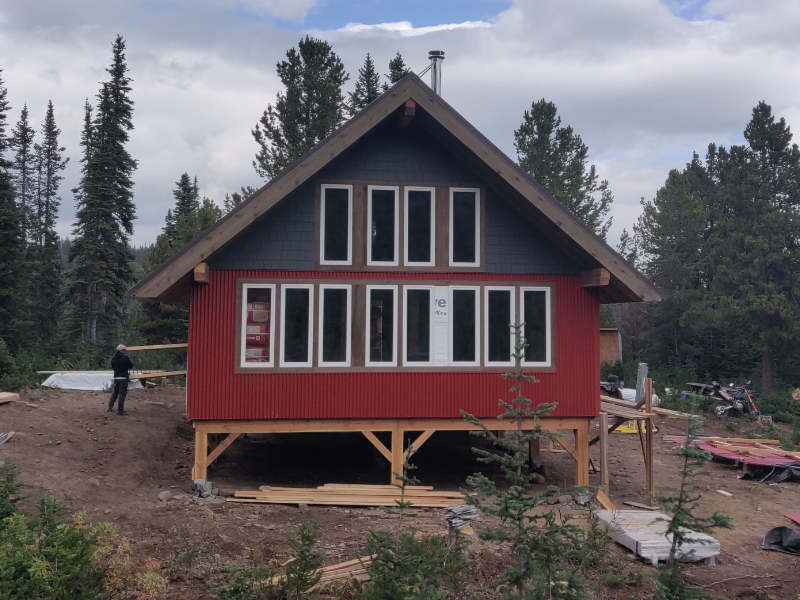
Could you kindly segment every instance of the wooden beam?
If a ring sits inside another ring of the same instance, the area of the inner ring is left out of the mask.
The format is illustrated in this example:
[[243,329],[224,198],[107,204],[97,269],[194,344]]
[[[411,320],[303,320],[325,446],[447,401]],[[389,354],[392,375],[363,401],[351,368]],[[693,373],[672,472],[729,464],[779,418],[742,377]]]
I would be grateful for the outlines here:
[[194,464],[191,477],[195,480],[207,480],[208,435],[202,427],[195,427],[194,452]]
[[135,346],[130,346],[126,349],[129,351],[136,351],[155,350],[168,349],[187,348],[189,343],[177,343],[175,344],[159,344],[155,345]]
[[416,103],[413,99],[409,98],[404,104],[403,115],[399,123],[399,127],[407,127],[413,119],[415,115]]
[[194,267],[193,274],[194,281],[197,283],[206,284],[209,282],[209,267],[207,263],[201,262]]
[[558,437],[553,440],[559,445],[567,452],[571,455],[573,459],[577,460],[577,456],[575,448],[563,437]]
[[403,475],[404,458],[403,437],[403,431],[398,424],[392,429],[391,448],[391,457],[390,484],[401,486],[402,482],[397,475]]
[[217,445],[211,453],[207,455],[206,463],[206,467],[210,466],[241,434],[237,433],[231,433]]
[[600,443],[601,484],[601,488],[607,495],[610,491],[610,475],[609,470],[608,447],[609,436],[608,433],[608,414],[601,411],[599,421]]
[[606,268],[597,268],[595,269],[587,270],[579,273],[579,281],[581,287],[604,287],[609,285],[611,280],[611,274]]
[[[652,506],[654,500],[654,491],[653,454],[654,450],[653,437],[654,418],[648,417],[646,421],[645,442],[646,449],[645,454],[646,486],[648,501]],[[645,409],[647,413],[652,413],[653,379],[647,378],[645,382]]]
[[406,452],[406,457],[409,458],[416,452],[420,449],[420,448],[435,432],[435,430],[428,430],[422,432],[409,446]]
[[130,375],[129,379],[133,380],[138,379],[149,379],[176,376],[186,375],[188,371],[184,370],[177,371],[156,371],[134,375]]
[[361,432],[372,444],[381,454],[385,459],[391,463],[392,459],[392,454],[386,447],[375,435],[372,431],[365,430]]
[[589,420],[587,419],[580,423],[579,427],[575,429],[576,482],[576,486],[589,486]]

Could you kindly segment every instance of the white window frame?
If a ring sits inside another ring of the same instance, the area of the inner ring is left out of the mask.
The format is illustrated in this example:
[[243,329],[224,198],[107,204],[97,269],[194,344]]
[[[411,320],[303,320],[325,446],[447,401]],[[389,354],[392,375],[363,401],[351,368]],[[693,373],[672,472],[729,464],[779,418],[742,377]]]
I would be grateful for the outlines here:
[[[403,366],[410,366],[414,367],[435,366],[431,359],[432,350],[433,300],[434,286],[428,285],[403,285],[403,342],[402,346],[403,350],[402,362]],[[407,357],[408,347],[407,332],[408,334],[408,303],[407,298],[409,290],[427,290],[429,293],[429,325],[428,348],[429,360],[425,362],[419,361],[408,361]]]
[[546,359],[544,362],[538,361],[525,361],[523,353],[522,365],[528,367],[552,367],[552,327],[551,304],[551,287],[547,286],[525,286],[520,288],[520,298],[519,302],[520,310],[520,320],[524,319],[525,309],[525,291],[541,292],[545,292],[545,325],[546,347]]
[[[353,224],[353,186],[342,184],[322,184],[320,198],[320,253],[319,257],[320,265],[352,265]],[[346,189],[348,194],[347,254],[347,260],[325,260],[325,225],[326,195],[325,193],[327,189]]]
[[[366,226],[367,262],[367,266],[399,266],[399,186],[368,185],[367,198],[367,222]],[[394,259],[391,261],[376,261],[372,260],[372,246],[371,242],[372,238],[371,232],[372,218],[372,192],[375,190],[386,190],[394,192]]]
[[[449,293],[450,326],[449,337],[449,364],[453,366],[480,366],[481,344],[480,319],[481,295],[481,291],[479,286],[449,286]],[[454,341],[453,312],[454,308],[453,297],[453,291],[472,291],[475,295],[475,312],[474,316],[475,322],[475,356],[473,361],[458,361],[454,360]]]
[[[435,247],[436,237],[436,227],[435,222],[436,208],[436,187],[410,186],[404,188],[404,265],[409,266],[435,266],[436,251]],[[430,229],[430,261],[412,261],[408,260],[409,252],[408,241],[409,243],[409,192],[416,191],[430,192]]]
[[[352,285],[346,284],[320,284],[319,287],[318,317],[317,321],[318,333],[318,366],[323,367],[347,367],[351,366],[351,348],[352,326]],[[324,312],[325,292],[327,289],[342,290],[346,290],[346,338],[345,361],[323,361],[323,354]]]
[[[280,340],[280,367],[311,367],[313,360],[313,334],[314,312],[314,284],[281,284],[281,317]],[[286,307],[285,305],[287,289],[309,289],[308,333],[308,360],[303,362],[287,362],[284,358],[285,354],[286,314]]]
[[[514,365],[515,336],[511,327],[516,321],[515,301],[516,293],[516,288],[513,286],[484,286],[484,365],[488,367],[506,367]],[[489,356],[489,328],[490,324],[489,313],[489,293],[492,291],[509,291],[510,313],[512,321],[509,325],[510,333],[510,361],[490,361]]]
[[[481,259],[481,248],[480,244],[481,236],[481,199],[480,188],[450,187],[449,192],[449,266],[454,267],[480,267]],[[474,192],[475,196],[475,262],[455,262],[453,253],[454,247],[454,213],[453,209],[454,199],[454,193],[459,192]]]
[[[396,367],[398,363],[398,303],[399,297],[397,285],[366,285],[366,315],[365,326],[366,330],[365,339],[365,367]],[[392,316],[393,338],[393,360],[389,361],[370,361],[371,338],[370,319],[371,294],[372,290],[391,290],[393,293],[393,312]]]
[[[244,368],[248,369],[273,367],[275,363],[274,350],[275,309],[276,299],[276,288],[275,284],[263,284],[245,283],[242,287],[241,322],[240,323],[241,338],[240,345],[240,368]],[[269,362],[253,362],[249,363],[246,361],[247,319],[247,292],[251,289],[270,289],[270,301],[269,338],[268,344],[269,352]]]

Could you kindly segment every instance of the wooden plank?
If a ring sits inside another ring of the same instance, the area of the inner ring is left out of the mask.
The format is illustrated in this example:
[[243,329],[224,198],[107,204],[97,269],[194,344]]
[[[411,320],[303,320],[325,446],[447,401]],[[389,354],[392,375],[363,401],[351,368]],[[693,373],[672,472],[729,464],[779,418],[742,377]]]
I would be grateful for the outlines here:
[[179,370],[177,371],[157,371],[139,374],[130,376],[129,379],[133,380],[140,379],[147,379],[160,378],[186,375],[188,370]]
[[208,456],[206,462],[206,466],[211,465],[233,442],[242,434],[236,433],[230,433],[225,439],[220,442]]
[[391,453],[381,441],[377,438],[373,432],[366,430],[360,432],[372,443],[372,444],[381,454],[385,459],[391,463],[392,459]]
[[561,436],[552,440],[563,448],[566,452],[570,454],[573,459],[577,460],[577,457],[575,447],[568,442],[565,437]]
[[4,404],[10,402],[20,402],[20,397],[18,393],[6,392],[0,392],[0,404]]
[[630,506],[647,510],[659,510],[661,507],[648,505],[639,502],[631,501],[625,500],[627,501],[623,501],[623,504]]
[[194,465],[192,473],[192,478],[196,480],[198,479],[205,480],[207,476],[208,437],[207,432],[200,428],[195,426],[194,451]]
[[409,458],[420,449],[420,448],[435,432],[435,430],[428,430],[421,433],[409,446],[406,452],[407,459]]
[[134,346],[130,346],[126,349],[129,351],[134,351],[155,350],[166,349],[187,348],[189,343],[177,343],[175,344],[160,344],[154,345]]
[[598,501],[604,509],[613,511],[616,510],[616,506],[611,500],[607,493],[603,489],[598,489],[596,495]]
[[601,411],[599,424],[600,442],[600,453],[601,475],[601,488],[607,495],[610,491],[609,463],[608,452],[608,414]]
[[[386,484],[355,484],[333,483],[327,483],[317,487],[317,489],[391,489],[395,490],[398,489],[394,486]],[[406,490],[414,490],[421,491],[425,490],[432,491],[434,486],[420,485],[414,486],[406,486]]]
[[[327,497],[350,496],[355,495],[400,497],[400,490],[394,486],[389,489],[368,488],[364,489],[342,488],[304,488],[272,486],[263,486],[257,490],[235,490],[233,496],[238,497],[255,497],[285,495],[303,495],[317,497]],[[433,497],[464,498],[464,494],[457,491],[433,490],[414,490],[407,487],[405,493],[406,497]]]
[[[653,435],[653,420],[651,416],[646,422],[645,441],[645,462],[646,490],[649,504],[652,504],[654,500],[654,459],[653,454],[654,450]],[[653,381],[650,377],[645,380],[645,412],[652,413]]]
[[400,485],[402,482],[397,475],[403,475],[405,458],[403,444],[403,430],[396,424],[392,431],[391,444],[390,476],[389,480],[390,484]]
[[[779,445],[782,441],[773,439],[749,438],[726,437],[714,436],[704,436],[696,438],[697,440],[706,442],[715,441],[720,441],[730,443],[772,444]],[[680,435],[666,434],[662,436],[665,441],[684,442],[687,436],[685,435]]]
[[205,284],[209,283],[209,267],[207,263],[202,262],[194,267],[193,274],[193,278],[196,283]]
[[603,268],[590,269],[592,270],[583,271],[579,273],[579,285],[582,287],[604,287],[609,285],[611,280],[611,274],[607,269]]
[[689,418],[693,416],[692,414],[683,412],[660,408],[661,407],[653,407],[652,412],[657,415],[672,418]]
[[589,419],[583,421],[582,426],[575,430],[575,438],[576,486],[589,486]]
[[[254,498],[235,498],[227,497],[226,502],[246,503],[289,504],[325,505],[358,506],[396,506],[394,499],[387,499],[373,498],[367,499],[363,498],[343,499],[325,499],[321,500],[313,499],[276,499]],[[446,508],[460,502],[447,502],[428,500],[423,501],[414,501],[413,506],[423,508]]]

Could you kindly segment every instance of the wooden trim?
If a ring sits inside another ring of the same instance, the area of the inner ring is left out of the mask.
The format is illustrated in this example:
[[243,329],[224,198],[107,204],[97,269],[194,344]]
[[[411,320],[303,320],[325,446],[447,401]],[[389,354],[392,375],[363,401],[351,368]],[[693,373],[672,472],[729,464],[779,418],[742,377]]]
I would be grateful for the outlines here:
[[207,284],[209,280],[209,266],[206,262],[202,262],[195,266],[193,273],[193,278],[194,282],[202,284]]
[[421,433],[409,446],[406,452],[407,459],[409,458],[420,449],[425,442],[435,433],[435,430],[426,430]]
[[611,274],[606,268],[598,268],[585,271],[579,273],[580,287],[600,287],[609,286],[611,279]]
[[232,443],[242,435],[238,433],[231,433],[226,436],[208,455],[206,461],[206,467],[210,466]]
[[[178,343],[176,344],[163,344],[140,346],[131,346],[127,347],[127,351],[134,351],[155,350],[168,349],[187,348],[189,343]],[[60,372],[65,372],[63,371],[53,371],[53,373]]]
[[365,430],[361,432],[381,454],[387,461],[392,462],[392,454],[380,440],[375,435],[372,431]]
[[413,119],[415,115],[416,104],[413,99],[409,98],[404,104],[404,108],[403,115],[398,124],[399,127],[404,128],[408,126]]
[[219,222],[201,234],[181,252],[136,285],[132,291],[138,298],[157,298],[169,295],[170,288],[179,283],[196,264],[205,260],[310,178],[412,98],[428,115],[521,196],[563,234],[564,245],[572,245],[588,260],[608,269],[621,286],[631,294],[625,300],[658,301],[662,295],[617,253],[581,223],[487,139],[415,75],[409,73],[377,100],[291,165]]

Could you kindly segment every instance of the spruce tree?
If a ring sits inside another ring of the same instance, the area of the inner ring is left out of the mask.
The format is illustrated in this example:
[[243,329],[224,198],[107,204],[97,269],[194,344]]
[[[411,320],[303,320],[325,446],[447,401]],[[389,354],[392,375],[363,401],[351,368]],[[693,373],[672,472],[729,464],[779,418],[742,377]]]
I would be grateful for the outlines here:
[[2,79],[2,70],[0,70],[0,340],[5,341],[11,351],[15,351],[19,344],[19,333],[17,327],[17,321],[19,294],[19,283],[22,271],[24,240],[19,209],[15,197],[9,162],[6,156],[9,146],[9,140],[6,131],[8,112],[10,108],[7,98],[7,90]]
[[194,182],[187,173],[183,173],[177,182],[173,194],[175,201],[175,208],[171,215],[174,220],[174,238],[169,240],[172,247],[182,247],[192,240],[197,232],[197,214],[200,207],[199,192],[196,177]]
[[383,91],[388,90],[390,86],[398,82],[408,71],[403,58],[399,51],[397,52],[394,58],[389,61],[389,73],[385,76],[389,82],[383,84]]
[[554,103],[542,99],[532,103],[531,109],[524,112],[522,125],[514,132],[516,150],[520,167],[537,181],[592,231],[604,239],[613,219],[608,214],[614,198],[606,180],[600,181],[594,165],[588,165],[588,148],[570,126],[562,126]]
[[126,148],[132,124],[133,104],[123,37],[117,36],[113,44],[113,60],[108,70],[109,80],[101,84],[94,118],[88,123],[89,113],[87,109],[82,137],[83,155],[83,172],[76,196],[78,208],[70,256],[73,266],[69,280],[68,293],[74,309],[73,320],[82,340],[96,345],[111,345],[125,307],[125,297],[132,280],[130,237],[135,216],[131,178],[137,164]]
[[227,214],[237,207],[245,200],[252,196],[257,190],[250,186],[242,186],[239,192],[233,192],[225,195],[223,206],[223,210],[224,214]]
[[355,90],[349,94],[350,99],[349,110],[351,116],[355,115],[380,96],[379,80],[379,76],[375,68],[374,62],[370,54],[367,52],[363,65],[359,70],[357,79],[355,85]]
[[293,48],[286,52],[286,59],[277,64],[277,72],[286,90],[278,93],[275,104],[269,104],[251,133],[259,147],[253,165],[257,173],[265,179],[271,179],[284,168],[333,132],[343,122],[345,106],[341,87],[349,78],[340,59],[334,52],[328,42],[307,36],[299,41],[297,49]]
[[30,125],[27,105],[23,105],[19,120],[11,133],[11,138],[10,142],[13,149],[12,166],[13,177],[18,205],[23,220],[22,224],[26,240],[30,241],[34,235],[33,226],[36,183],[34,142],[35,136],[35,131]]

